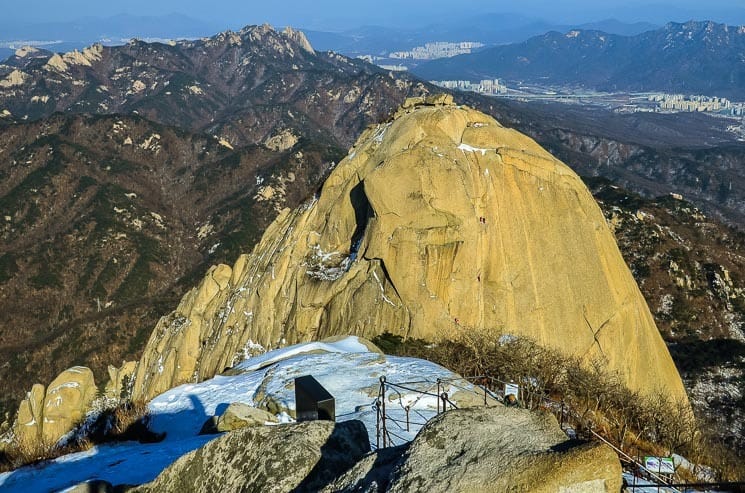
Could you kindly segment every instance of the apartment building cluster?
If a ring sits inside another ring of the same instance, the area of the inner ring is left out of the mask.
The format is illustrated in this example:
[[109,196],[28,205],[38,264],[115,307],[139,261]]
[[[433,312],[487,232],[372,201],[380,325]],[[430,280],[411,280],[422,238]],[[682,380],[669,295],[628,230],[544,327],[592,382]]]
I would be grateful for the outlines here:
[[486,79],[479,82],[474,82],[462,80],[429,81],[433,84],[443,88],[477,92],[483,94],[491,95],[506,94],[507,92],[507,86],[502,83],[499,79]]
[[735,115],[742,115],[743,104],[734,104],[726,98],[703,96],[687,96],[679,94],[669,94],[661,93],[651,95],[647,98],[651,102],[656,102],[659,110],[664,111],[705,112],[720,112],[729,113]]
[[484,46],[484,43],[465,41],[456,43],[448,42],[439,42],[427,43],[423,46],[416,47],[409,51],[403,51],[391,52],[388,57],[395,59],[430,60],[434,59],[452,57],[458,55],[471,53],[473,50]]

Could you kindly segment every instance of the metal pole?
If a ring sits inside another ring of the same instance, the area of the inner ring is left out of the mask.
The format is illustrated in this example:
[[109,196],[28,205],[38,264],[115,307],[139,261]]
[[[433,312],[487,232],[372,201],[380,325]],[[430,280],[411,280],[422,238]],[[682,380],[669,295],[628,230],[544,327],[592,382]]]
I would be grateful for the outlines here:
[[[439,377],[437,380],[437,395],[440,396],[441,384],[441,380]],[[440,412],[440,401],[438,397],[437,402],[437,413],[439,416]]]
[[380,412],[379,399],[375,401],[376,415],[377,416],[376,423],[376,449],[380,449],[380,419],[381,417]]
[[410,426],[409,415],[410,407],[408,406],[405,407],[406,417],[406,431],[409,432],[410,430]]
[[446,406],[447,404],[448,394],[445,392],[442,393],[443,409],[443,414],[446,410]]
[[380,380],[381,384],[382,402],[381,406],[382,410],[382,421],[383,443],[383,448],[386,448],[387,444],[387,439],[386,416],[386,408],[385,387],[386,377],[381,375]]

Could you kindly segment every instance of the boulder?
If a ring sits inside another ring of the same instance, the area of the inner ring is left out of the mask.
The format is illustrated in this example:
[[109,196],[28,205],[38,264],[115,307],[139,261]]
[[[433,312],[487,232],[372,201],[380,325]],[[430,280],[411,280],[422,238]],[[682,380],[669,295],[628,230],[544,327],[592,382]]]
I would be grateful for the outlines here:
[[591,492],[596,493],[621,491],[622,472],[619,460],[609,447],[601,443],[570,441],[561,430],[552,414],[498,406],[490,408],[479,408],[455,410],[442,414],[428,423],[409,446],[398,450],[397,457],[389,451],[381,451],[365,458],[343,476],[326,487],[325,492],[350,492],[354,491],[377,492],[389,491],[394,492],[425,491],[432,493],[443,492]]
[[265,493],[284,492],[315,492],[351,467],[369,451],[368,435],[363,424],[358,421],[336,423],[325,421],[316,421],[287,425],[244,428],[224,435],[210,442],[201,448],[182,457],[160,474],[154,481],[133,490],[137,492],[180,493],[184,491],[198,492],[211,492],[234,491]]
[[42,437],[45,442],[51,444],[55,443],[64,435],[73,429],[83,418],[97,394],[97,390],[92,371],[86,367],[77,366],[66,370],[53,380],[47,388],[44,402],[43,417]]
[[682,381],[600,209],[578,175],[529,138],[470,108],[453,105],[447,96],[408,101],[391,121],[369,128],[328,177],[318,197],[294,211],[282,211],[250,254],[241,257],[234,265],[211,268],[201,285],[185,296],[175,312],[159,321],[138,365],[134,398],[150,398],[181,383],[204,380],[231,367],[252,343],[271,348],[345,333],[370,338],[385,332],[430,340],[452,337],[476,326],[529,338],[565,354],[603,363],[607,371],[618,375],[630,389],[650,396],[661,391],[675,400],[687,401]]
[[453,96],[450,94],[441,93],[439,94],[435,94],[428,96],[425,100],[425,104],[430,105],[452,105],[454,102]]
[[268,412],[248,405],[243,403],[238,402],[230,404],[224,412],[218,419],[216,425],[217,432],[227,432],[251,426],[262,426],[268,423],[277,423],[278,421],[276,417]]
[[60,438],[73,429],[84,417],[97,393],[93,373],[89,368],[77,366],[66,370],[56,377],[47,388],[40,384],[35,384],[20,405],[14,427],[14,432],[18,442],[27,446],[42,444],[50,446],[56,444]]

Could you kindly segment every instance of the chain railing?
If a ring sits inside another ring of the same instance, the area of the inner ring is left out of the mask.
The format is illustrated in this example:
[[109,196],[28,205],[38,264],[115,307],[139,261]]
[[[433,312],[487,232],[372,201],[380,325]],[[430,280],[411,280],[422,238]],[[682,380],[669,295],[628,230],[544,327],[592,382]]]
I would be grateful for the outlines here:
[[[476,395],[483,400],[483,405],[488,406],[503,403],[504,398],[495,391],[515,382],[506,382],[486,374],[472,377],[438,378],[434,381],[426,379],[395,383],[388,381],[385,376],[381,376],[378,394],[373,406],[377,413],[376,438],[376,448],[385,448],[402,444],[409,440],[401,434],[411,432],[411,425],[422,427],[432,418],[426,416],[415,407],[421,400],[428,397],[436,400],[436,416],[449,410],[458,408],[447,391],[454,389]],[[527,403],[531,408],[542,407],[554,414],[563,431],[566,424],[573,420],[574,433],[581,433],[584,438],[601,441],[611,447],[621,458],[647,473],[649,478],[657,483],[651,487],[657,486],[671,488],[670,481],[650,470],[641,463],[592,429],[592,425],[563,400],[559,401],[526,389],[521,385],[518,401]],[[395,417],[391,411],[389,402],[397,401],[405,417],[401,419]],[[411,403],[404,403],[404,391],[417,396]],[[673,492],[680,492],[672,487]]]
[[[450,378],[446,379],[438,378],[434,381],[425,379],[414,381],[395,383],[387,381],[386,376],[381,376],[378,395],[373,405],[377,415],[376,436],[376,448],[382,448],[401,444],[409,440],[401,436],[400,432],[411,432],[411,425],[424,426],[430,419],[414,407],[424,398],[429,397],[436,400],[436,416],[450,409],[458,409],[457,405],[452,400],[447,391],[454,388],[459,391],[471,393],[482,399],[485,406],[491,405],[502,401],[501,397],[492,392],[489,387],[493,387],[497,379],[486,376]],[[399,406],[405,415],[405,419],[398,419],[390,412],[388,400],[398,401]],[[404,404],[404,391],[418,396],[410,403]],[[425,385],[424,389],[416,388],[417,385]],[[470,386],[459,384],[466,381]],[[391,430],[394,425],[397,430]],[[395,437],[400,443],[396,443]]]

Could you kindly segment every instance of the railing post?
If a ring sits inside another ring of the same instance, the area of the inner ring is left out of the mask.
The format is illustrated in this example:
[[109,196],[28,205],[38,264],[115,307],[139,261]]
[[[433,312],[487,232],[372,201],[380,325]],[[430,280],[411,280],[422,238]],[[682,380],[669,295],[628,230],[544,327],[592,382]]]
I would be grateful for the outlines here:
[[446,392],[443,392],[441,396],[442,397],[443,409],[443,413],[447,410],[446,405],[447,405],[448,395]]
[[383,444],[383,448],[387,448],[387,439],[386,416],[386,406],[385,385],[386,379],[385,375],[380,377],[382,402],[381,406],[382,412],[382,422]]
[[376,449],[380,449],[380,421],[381,417],[380,410],[380,404],[379,406],[380,399],[378,398],[375,403],[376,415],[377,416],[376,423]]
[[410,430],[410,423],[409,416],[410,406],[406,405],[408,406],[405,406],[406,418],[406,431],[409,432]]
[[441,380],[439,377],[437,380],[437,394],[438,398],[436,399],[437,401],[437,413],[439,416],[440,412],[440,399],[439,399],[441,387]]

